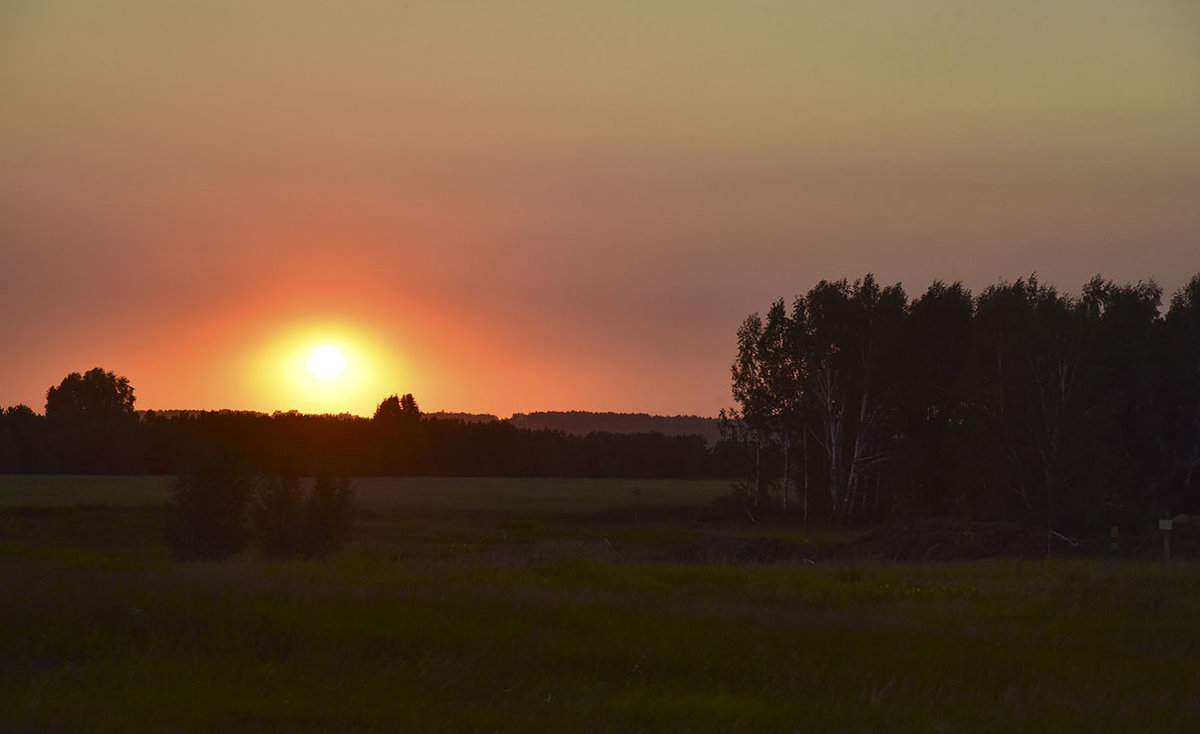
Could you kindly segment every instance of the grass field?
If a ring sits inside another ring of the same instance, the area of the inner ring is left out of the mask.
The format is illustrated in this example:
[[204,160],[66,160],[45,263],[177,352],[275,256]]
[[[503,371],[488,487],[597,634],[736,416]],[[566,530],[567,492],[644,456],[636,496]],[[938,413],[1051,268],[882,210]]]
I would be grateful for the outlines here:
[[489,480],[359,480],[364,513],[353,545],[329,561],[264,562],[249,554],[224,564],[173,564],[161,540],[161,479],[0,478],[0,732],[329,731],[1062,731],[1200,732],[1200,570],[1190,564],[997,561],[932,565],[791,562],[762,565],[680,562],[673,552],[707,538],[760,535],[815,549],[850,537],[844,532],[806,533],[793,527],[716,524],[691,511],[724,489],[715,484]]
[[[373,513],[506,513],[510,514],[587,513],[640,504],[647,507],[702,505],[729,491],[728,480],[655,480],[470,478],[424,477],[418,478],[364,477],[355,479],[355,494],[361,509]],[[0,508],[39,507],[126,507],[160,503],[166,498],[168,478],[152,476],[113,477],[84,476],[0,475]]]

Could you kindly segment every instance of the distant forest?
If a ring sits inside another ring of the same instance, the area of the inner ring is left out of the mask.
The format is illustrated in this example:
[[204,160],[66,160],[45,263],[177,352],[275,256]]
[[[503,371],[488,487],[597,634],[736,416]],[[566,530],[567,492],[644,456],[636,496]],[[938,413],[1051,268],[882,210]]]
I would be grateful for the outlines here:
[[[301,474],[387,475],[620,477],[627,478],[694,478],[731,476],[741,470],[736,445],[711,446],[702,435],[670,435],[645,430],[656,423],[635,416],[626,420],[626,427],[642,427],[645,432],[591,431],[583,435],[550,428],[524,428],[507,421],[421,413],[412,394],[383,399],[372,418],[279,412],[272,414],[236,411],[135,411],[133,389],[127,379],[97,367],[85,373],[73,373],[48,392],[44,416],[23,405],[7,408],[0,417],[0,473],[176,474],[215,457],[254,472],[272,472],[284,464]],[[601,423],[613,423],[613,414],[574,414],[576,429],[596,415]]]
[[551,429],[574,435],[585,435],[596,432],[625,434],[642,433],[659,433],[669,436],[701,435],[709,444],[714,444],[721,439],[721,427],[718,419],[695,416],[659,416],[642,413],[629,413],[574,411],[544,411],[546,412],[516,413],[508,420],[516,427],[534,430]]
[[[519,428],[534,430],[548,429],[560,431],[574,435],[586,435],[592,433],[660,433],[671,436],[701,435],[711,445],[721,439],[721,425],[716,418],[687,415],[663,416],[640,413],[629,413],[582,411],[537,411],[529,413],[515,413],[506,421]],[[430,418],[441,420],[459,420],[469,423],[497,422],[501,419],[491,414],[437,412],[425,415]]]
[[792,506],[796,512],[850,522],[909,516],[947,516],[1018,519],[1047,526],[1049,532],[1106,532],[1110,526],[1153,528],[1156,519],[1200,511],[1200,275],[1174,294],[1164,315],[1161,290],[1154,282],[1120,285],[1095,277],[1074,297],[1032,277],[990,286],[975,296],[958,284],[936,283],[911,302],[900,285],[882,287],[869,275],[859,281],[823,281],[788,304],[777,300],[764,315],[751,314],[738,330],[732,385],[736,406],[723,417],[750,454],[742,496],[749,505]]

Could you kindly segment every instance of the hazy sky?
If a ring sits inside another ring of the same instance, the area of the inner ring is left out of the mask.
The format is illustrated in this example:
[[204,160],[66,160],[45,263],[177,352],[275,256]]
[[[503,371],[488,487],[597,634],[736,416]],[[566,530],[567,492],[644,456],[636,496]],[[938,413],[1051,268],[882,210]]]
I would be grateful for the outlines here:
[[[747,314],[826,280],[873,273],[918,295],[935,279],[960,280],[973,289],[1032,273],[1073,293],[1096,272],[1120,282],[1154,278],[1169,294],[1200,269],[1200,3],[1190,0],[834,1],[374,2],[127,0],[0,0],[0,407],[23,402],[42,411],[46,389],[70,372],[100,366],[131,378],[141,408],[230,408],[367,413],[387,394],[413,392],[424,409],[484,412],[578,409],[710,414],[727,405],[735,329]],[[351,365],[343,379],[323,384],[302,374],[306,350],[325,341],[342,347]]]

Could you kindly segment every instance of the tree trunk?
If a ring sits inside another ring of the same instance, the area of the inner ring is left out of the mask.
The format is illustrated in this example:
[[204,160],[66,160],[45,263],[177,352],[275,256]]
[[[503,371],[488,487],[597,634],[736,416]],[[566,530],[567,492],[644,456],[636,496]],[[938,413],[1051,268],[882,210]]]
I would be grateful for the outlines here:
[[755,459],[754,482],[754,491],[752,501],[753,506],[757,508],[759,503],[759,499],[762,493],[761,480],[761,440],[756,437],[755,442]]
[[808,440],[806,432],[802,437],[803,443],[803,457],[804,475],[802,505],[802,525],[807,530],[808,512],[809,486],[809,463]]
[[790,473],[789,460],[790,438],[785,434],[783,442],[783,464],[782,495],[783,511],[785,515],[787,511],[787,503],[789,488],[789,477]]

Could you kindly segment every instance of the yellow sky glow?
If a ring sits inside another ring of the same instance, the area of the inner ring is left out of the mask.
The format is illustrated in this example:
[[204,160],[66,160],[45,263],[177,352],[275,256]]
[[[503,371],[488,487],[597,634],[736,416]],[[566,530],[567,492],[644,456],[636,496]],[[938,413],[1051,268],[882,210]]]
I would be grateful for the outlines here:
[[[282,329],[246,357],[242,374],[245,392],[258,396],[263,405],[277,405],[307,413],[349,413],[370,415],[377,403],[405,383],[405,376],[395,349],[380,342],[376,336],[357,326],[342,322],[296,324]],[[320,379],[309,370],[308,360],[314,350],[324,346],[334,347],[345,357],[345,370],[333,379]]]

